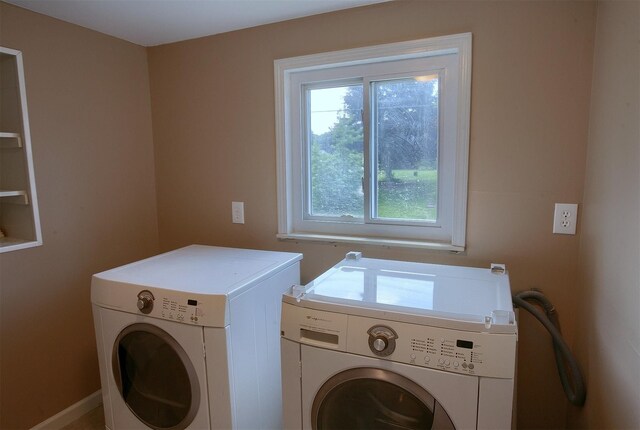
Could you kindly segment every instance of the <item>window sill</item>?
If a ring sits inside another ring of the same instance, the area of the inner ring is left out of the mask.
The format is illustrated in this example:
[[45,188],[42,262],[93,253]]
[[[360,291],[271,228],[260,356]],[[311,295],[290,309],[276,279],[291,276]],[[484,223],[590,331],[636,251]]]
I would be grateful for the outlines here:
[[278,234],[277,239],[284,240],[309,241],[316,242],[343,243],[347,243],[363,245],[376,245],[388,247],[399,247],[436,250],[448,251],[458,253],[462,252],[466,249],[462,246],[434,242],[414,240],[406,240],[363,237],[329,235],[302,233],[291,233],[287,234]]

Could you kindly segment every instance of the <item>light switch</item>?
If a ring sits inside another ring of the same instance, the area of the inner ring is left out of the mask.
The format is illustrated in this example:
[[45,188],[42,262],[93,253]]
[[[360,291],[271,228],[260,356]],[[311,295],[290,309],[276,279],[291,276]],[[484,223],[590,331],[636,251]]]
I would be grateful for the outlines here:
[[232,202],[232,223],[243,224],[244,224],[244,202]]

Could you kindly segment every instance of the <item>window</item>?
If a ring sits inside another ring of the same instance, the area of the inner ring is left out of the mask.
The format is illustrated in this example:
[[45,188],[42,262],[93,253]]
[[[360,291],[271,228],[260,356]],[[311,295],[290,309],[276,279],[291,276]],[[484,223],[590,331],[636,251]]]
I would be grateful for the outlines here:
[[466,217],[471,58],[471,34],[463,34],[279,60],[275,61],[276,107],[278,158],[279,237],[284,238],[369,243],[460,250],[464,249]]

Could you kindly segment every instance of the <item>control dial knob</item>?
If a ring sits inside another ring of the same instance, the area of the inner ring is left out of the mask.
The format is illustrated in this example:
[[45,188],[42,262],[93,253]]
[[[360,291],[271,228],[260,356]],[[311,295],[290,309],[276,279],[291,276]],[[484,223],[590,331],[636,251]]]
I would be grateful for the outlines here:
[[379,336],[374,339],[373,343],[373,347],[376,351],[381,352],[385,350],[388,346],[388,341],[385,337]]
[[370,328],[367,333],[368,333],[369,337],[368,341],[370,349],[375,355],[383,357],[389,356],[394,352],[396,344],[395,339],[399,338],[398,337],[395,331],[387,326],[378,325]]
[[138,295],[137,306],[140,311],[145,314],[149,314],[153,308],[154,297],[152,293],[147,290],[142,290]]

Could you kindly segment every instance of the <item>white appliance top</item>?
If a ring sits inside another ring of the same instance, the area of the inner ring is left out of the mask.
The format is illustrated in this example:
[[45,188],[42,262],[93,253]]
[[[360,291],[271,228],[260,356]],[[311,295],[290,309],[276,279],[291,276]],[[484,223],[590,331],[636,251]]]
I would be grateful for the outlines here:
[[194,245],[183,248],[96,274],[93,277],[102,280],[130,284],[136,291],[145,286],[159,288],[179,292],[212,295],[222,295],[231,296],[268,276],[275,270],[289,265],[302,259],[302,254]]
[[487,269],[361,258],[359,253],[349,253],[345,259],[302,288],[294,289],[285,296],[285,301],[300,306],[360,315],[446,327],[455,327],[466,330],[502,333],[516,333],[516,327],[508,275],[504,272]]
[[[302,254],[217,247],[197,245],[192,245],[180,249],[96,274],[92,277],[91,290],[91,301],[96,306],[156,318],[166,319],[187,324],[212,327],[226,327],[230,321],[230,302],[236,297],[271,280],[284,270],[294,270],[299,280],[299,262],[302,258]],[[283,285],[281,291],[287,289],[290,285]]]

